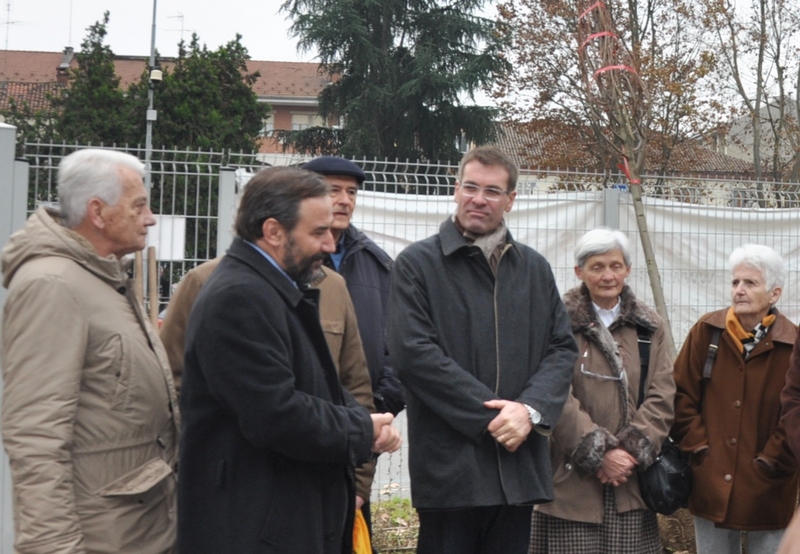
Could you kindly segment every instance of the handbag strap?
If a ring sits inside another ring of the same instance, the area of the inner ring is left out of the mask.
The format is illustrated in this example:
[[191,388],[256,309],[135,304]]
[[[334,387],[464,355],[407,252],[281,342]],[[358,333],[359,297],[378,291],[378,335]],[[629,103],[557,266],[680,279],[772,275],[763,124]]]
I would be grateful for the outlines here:
[[640,365],[639,392],[637,408],[642,405],[645,395],[645,386],[649,368],[651,341],[651,330],[639,324],[636,325]]
[[712,330],[711,341],[709,345],[703,370],[703,373],[701,383],[700,400],[698,408],[701,412],[704,399],[707,382],[710,380],[719,345],[722,329],[715,327]]

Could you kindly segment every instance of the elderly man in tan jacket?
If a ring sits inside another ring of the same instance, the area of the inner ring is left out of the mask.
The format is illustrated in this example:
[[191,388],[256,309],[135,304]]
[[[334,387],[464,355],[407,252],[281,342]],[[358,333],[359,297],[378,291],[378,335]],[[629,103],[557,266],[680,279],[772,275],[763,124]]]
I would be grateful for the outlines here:
[[176,538],[176,473],[178,428],[177,400],[163,347],[133,293],[123,257],[144,247],[148,227],[155,224],[144,185],[142,163],[130,155],[104,150],[81,150],[63,158],[58,172],[59,216],[41,207],[29,218],[22,230],[14,234],[2,253],[3,285],[9,290],[3,316],[2,341],[3,391],[2,414],[3,443],[9,457],[14,493],[15,552],[28,554],[137,553],[172,553]]
[[[318,278],[311,284],[320,289],[320,321],[342,386],[350,392],[359,403],[371,412],[375,411],[371,384],[366,361],[357,325],[355,312],[343,278],[332,270],[321,266]],[[199,265],[185,274],[169,304],[160,334],[168,355],[176,388],[179,392],[184,359],[184,338],[191,310],[202,286],[213,272],[222,258],[217,258]],[[356,494],[363,501],[368,501],[375,470],[375,462],[369,462],[356,469]]]

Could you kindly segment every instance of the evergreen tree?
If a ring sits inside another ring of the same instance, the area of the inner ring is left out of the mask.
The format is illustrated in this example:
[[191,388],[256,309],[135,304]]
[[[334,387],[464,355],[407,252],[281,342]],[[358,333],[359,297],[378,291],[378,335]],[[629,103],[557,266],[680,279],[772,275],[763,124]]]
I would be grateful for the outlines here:
[[56,132],[61,139],[82,144],[97,143],[111,144],[123,142],[129,134],[130,124],[126,117],[126,102],[124,93],[120,87],[120,78],[115,74],[114,55],[110,47],[104,44],[110,12],[106,11],[102,20],[89,27],[87,36],[82,43],[81,51],[75,54],[78,67],[70,70],[69,85],[53,102],[53,109],[60,114],[55,124]]
[[[340,118],[344,132],[340,134],[342,155],[410,159],[451,160],[460,157],[455,141],[462,136],[471,142],[484,143],[494,138],[493,108],[463,105],[462,99],[489,85],[507,65],[501,55],[501,39],[494,22],[475,14],[485,0],[456,0],[447,2],[426,0],[286,0],[282,7],[293,19],[292,31],[300,38],[299,46],[304,49],[317,48],[323,69],[330,74],[332,83],[320,95],[320,114],[326,118]],[[309,143],[301,132],[288,136],[294,147]]]

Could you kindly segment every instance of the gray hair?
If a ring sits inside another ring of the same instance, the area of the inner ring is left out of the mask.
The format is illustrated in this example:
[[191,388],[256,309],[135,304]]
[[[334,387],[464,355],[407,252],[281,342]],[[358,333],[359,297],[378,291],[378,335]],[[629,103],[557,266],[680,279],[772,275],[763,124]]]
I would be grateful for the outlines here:
[[574,255],[576,266],[582,268],[586,262],[590,257],[605,254],[616,250],[620,250],[623,256],[625,265],[631,267],[631,261],[629,249],[629,241],[625,234],[617,230],[613,230],[607,227],[601,227],[590,231],[583,235],[579,240],[574,251]]
[[76,228],[84,220],[88,203],[92,198],[97,198],[112,206],[118,202],[122,193],[122,185],[118,171],[123,168],[131,169],[140,177],[144,177],[144,164],[134,156],[113,150],[93,149],[81,149],[61,159],[58,171],[58,195],[60,212],[63,225],[69,228]]
[[762,245],[751,244],[747,244],[734,250],[729,257],[729,264],[732,271],[742,265],[747,265],[759,270],[762,274],[768,291],[771,291],[778,287],[783,288],[787,274],[786,266],[781,256],[770,247]]

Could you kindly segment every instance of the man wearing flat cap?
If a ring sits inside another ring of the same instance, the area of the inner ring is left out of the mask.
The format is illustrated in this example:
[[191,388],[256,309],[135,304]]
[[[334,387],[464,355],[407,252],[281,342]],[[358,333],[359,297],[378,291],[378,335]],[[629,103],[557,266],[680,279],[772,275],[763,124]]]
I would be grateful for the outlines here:
[[332,156],[321,156],[303,165],[303,169],[322,175],[329,184],[334,207],[334,221],[331,228],[337,250],[330,254],[324,263],[344,277],[355,308],[358,325],[366,355],[375,398],[377,412],[390,412],[396,416],[405,406],[402,390],[398,380],[388,361],[384,338],[385,318],[392,262],[388,254],[351,223],[359,190],[365,179],[365,172],[352,161]]

